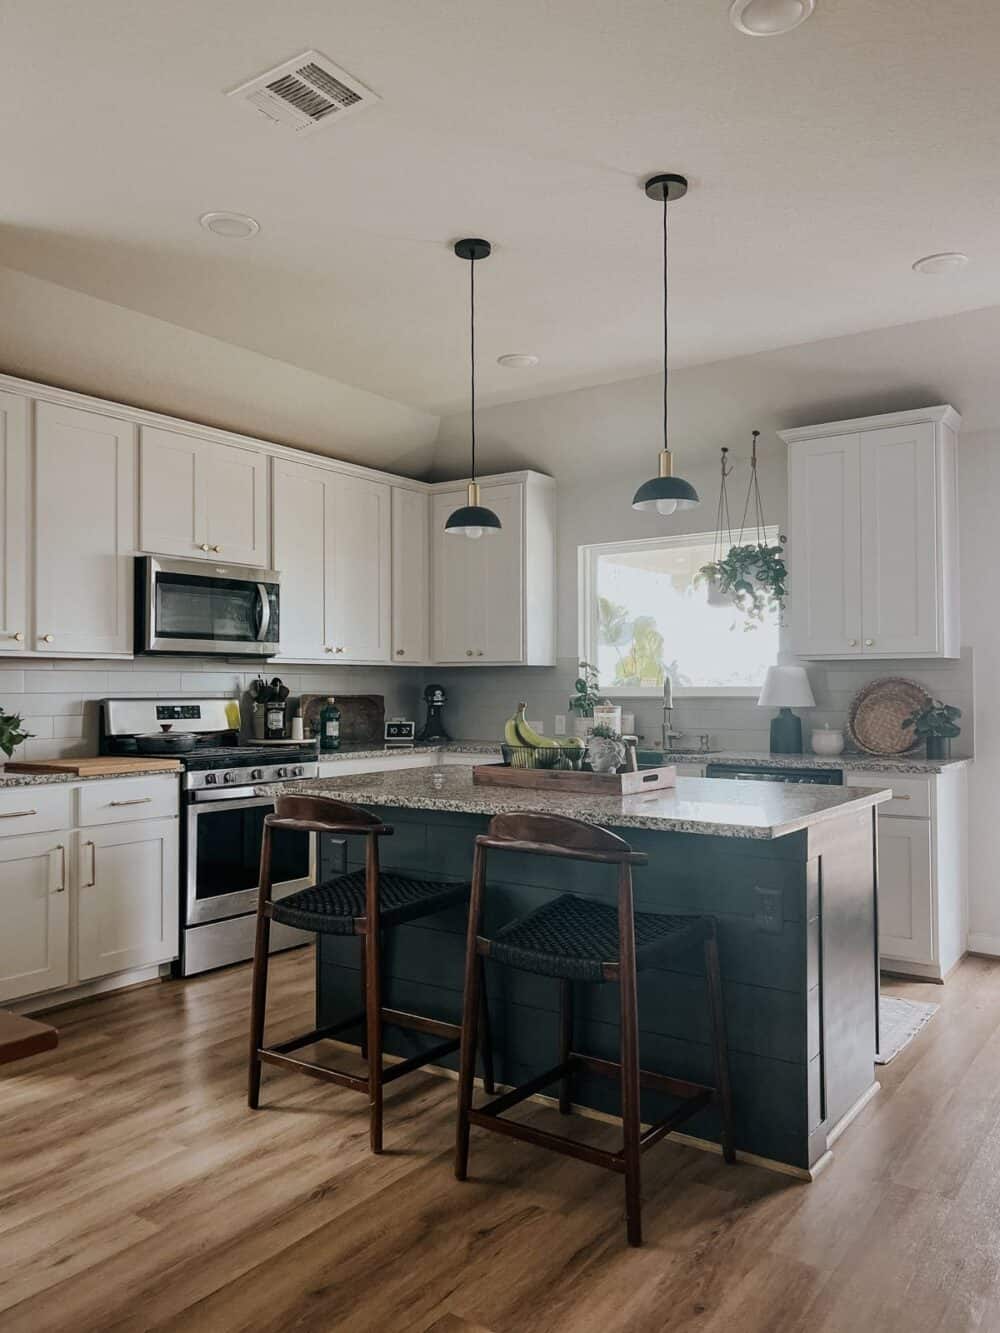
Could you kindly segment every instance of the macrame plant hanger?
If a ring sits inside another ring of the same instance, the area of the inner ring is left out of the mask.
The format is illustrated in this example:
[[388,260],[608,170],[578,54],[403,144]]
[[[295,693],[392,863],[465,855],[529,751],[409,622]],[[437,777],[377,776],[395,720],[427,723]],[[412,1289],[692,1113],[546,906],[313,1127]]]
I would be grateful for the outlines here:
[[734,469],[728,459],[729,448],[724,445],[721,449],[720,470],[720,490],[717,508],[713,554],[713,563],[717,563],[726,556],[733,543],[732,528],[727,489],[727,480]]
[[741,523],[739,536],[737,544],[741,547],[744,543],[744,536],[752,510],[752,521],[756,528],[756,544],[761,547],[766,546],[766,526],[757,468],[757,441],[761,431],[754,429],[752,433],[752,443],[750,469],[750,478]]

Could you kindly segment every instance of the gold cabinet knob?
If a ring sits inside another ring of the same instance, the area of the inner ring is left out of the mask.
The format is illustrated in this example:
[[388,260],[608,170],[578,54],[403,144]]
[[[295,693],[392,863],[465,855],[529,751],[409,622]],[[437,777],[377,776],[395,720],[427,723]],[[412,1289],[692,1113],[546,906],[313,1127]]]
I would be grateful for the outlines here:
[[200,544],[200,549],[204,552],[208,553],[211,549],[210,545],[207,543]]
[[474,653],[472,649],[467,649],[466,652],[466,657],[470,657],[474,656]]
[[220,553],[221,549],[220,545],[212,545],[210,549],[214,553]]
[[13,633],[9,636],[16,642],[23,642],[24,638],[23,632],[18,631]]
[[852,638],[848,642],[848,646],[852,647],[857,646],[857,640]]
[[874,640],[869,638],[865,640],[865,646],[870,647],[874,646]]
[[339,654],[343,653],[345,650],[343,646],[337,646],[335,650],[336,653]]
[[324,651],[327,653],[333,653],[334,649],[332,645],[326,645]]
[[484,655],[484,651],[482,650],[477,650],[476,655],[478,657],[483,657]]
[[50,643],[54,641],[54,637],[51,633],[40,636],[43,642]]
[[405,650],[401,648],[396,650],[396,656],[401,656],[405,655]]

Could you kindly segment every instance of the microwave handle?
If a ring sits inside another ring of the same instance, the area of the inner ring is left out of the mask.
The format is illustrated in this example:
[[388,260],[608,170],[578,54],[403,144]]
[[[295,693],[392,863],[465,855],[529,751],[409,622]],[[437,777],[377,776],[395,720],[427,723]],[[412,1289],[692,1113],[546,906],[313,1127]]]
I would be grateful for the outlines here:
[[270,603],[267,586],[262,583],[257,583],[257,589],[258,593],[260,622],[257,637],[257,641],[266,641],[271,615]]

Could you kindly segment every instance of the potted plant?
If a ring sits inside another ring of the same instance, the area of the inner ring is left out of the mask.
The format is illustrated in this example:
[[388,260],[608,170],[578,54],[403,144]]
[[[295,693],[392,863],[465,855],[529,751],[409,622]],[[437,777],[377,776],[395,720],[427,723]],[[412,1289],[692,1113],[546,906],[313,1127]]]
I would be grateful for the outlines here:
[[588,755],[592,770],[597,773],[613,773],[624,763],[626,755],[626,747],[619,733],[607,725],[597,724],[591,729],[588,745]]
[[23,729],[21,716],[16,714],[10,714],[0,711],[0,748],[9,760],[15,748],[32,735]]
[[944,759],[949,757],[951,740],[960,735],[960,728],[957,724],[957,720],[962,714],[960,709],[954,706],[945,704],[939,700],[931,700],[924,708],[904,719],[901,726],[911,726],[916,736],[925,740],[927,759]]
[[726,555],[701,567],[697,576],[699,581],[707,583],[711,597],[713,589],[728,598],[747,618],[746,629],[755,629],[769,611],[784,612],[787,570],[783,557],[785,537],[779,535],[778,544],[770,545],[763,542],[732,546]]
[[574,729],[577,736],[585,740],[592,730],[595,707],[607,705],[609,701],[600,694],[598,687],[598,668],[582,659],[579,663],[580,676],[576,679],[574,687],[575,692],[569,701],[569,710],[575,714]]

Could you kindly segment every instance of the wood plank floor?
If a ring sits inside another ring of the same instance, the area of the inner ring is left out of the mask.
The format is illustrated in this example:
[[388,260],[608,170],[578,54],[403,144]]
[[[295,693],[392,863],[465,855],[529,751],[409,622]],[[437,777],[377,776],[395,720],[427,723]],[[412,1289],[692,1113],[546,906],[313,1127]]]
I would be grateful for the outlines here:
[[[243,1100],[249,977],[246,967],[113,995],[57,1012],[61,1047],[0,1073],[0,1329],[5,1333],[134,1330],[378,1330],[382,1333],[603,1333],[646,1330],[759,1333],[958,1333],[1000,1329],[1000,963],[970,957],[943,988],[893,981],[889,990],[942,1002],[942,1011],[882,1076],[883,1089],[837,1145],[833,1165],[811,1186],[669,1142],[646,1157],[646,1247],[630,1251],[623,1242],[621,1181],[579,1163],[473,1130],[472,1180],[459,1186],[450,1175],[455,1084],[422,1072],[387,1090],[386,1155],[369,1157],[364,1098],[280,1071],[265,1070],[263,1110],[252,1114]],[[275,960],[271,1034],[278,1040],[311,1020],[312,952],[300,951]],[[580,1135],[607,1143],[610,1127],[577,1119]],[[545,1107],[526,1111],[540,1123],[560,1119]]]

